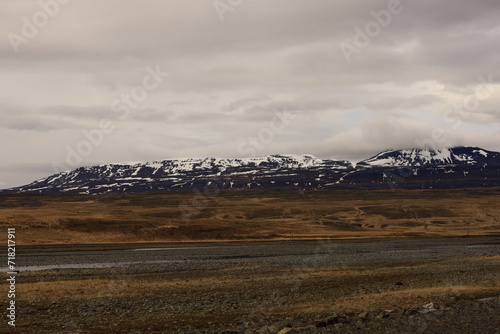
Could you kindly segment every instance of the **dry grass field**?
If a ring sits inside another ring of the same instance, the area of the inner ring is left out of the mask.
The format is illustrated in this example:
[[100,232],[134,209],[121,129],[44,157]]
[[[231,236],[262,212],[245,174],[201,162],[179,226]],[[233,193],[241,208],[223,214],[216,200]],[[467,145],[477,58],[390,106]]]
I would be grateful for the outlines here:
[[353,191],[225,191],[205,195],[199,192],[169,192],[90,196],[84,195],[60,195],[14,194],[0,196],[0,225],[4,227],[17,227],[18,245],[48,244],[180,241],[302,239],[323,237],[334,238],[376,238],[442,236],[491,235],[500,234],[500,188],[482,188],[478,189],[439,190]]

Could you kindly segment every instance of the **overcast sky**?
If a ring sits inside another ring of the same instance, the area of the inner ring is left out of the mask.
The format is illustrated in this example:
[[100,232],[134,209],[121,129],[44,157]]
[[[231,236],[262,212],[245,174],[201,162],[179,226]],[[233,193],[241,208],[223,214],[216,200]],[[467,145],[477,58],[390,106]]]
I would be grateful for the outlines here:
[[337,1],[327,0],[162,0],[153,1],[105,0],[40,0],[5,0],[0,2],[0,118],[0,188],[22,185],[67,167],[113,162],[158,160],[180,157],[240,157],[281,153],[307,153],[322,158],[361,160],[389,148],[434,147],[467,145],[500,151],[500,56],[500,1],[496,0],[390,0]]

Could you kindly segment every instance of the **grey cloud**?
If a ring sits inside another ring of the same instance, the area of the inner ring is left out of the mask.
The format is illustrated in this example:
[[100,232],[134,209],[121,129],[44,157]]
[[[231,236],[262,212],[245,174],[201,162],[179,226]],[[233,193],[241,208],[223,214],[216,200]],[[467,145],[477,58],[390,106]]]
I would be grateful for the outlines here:
[[434,95],[426,94],[419,95],[410,97],[405,97],[395,96],[377,99],[375,99],[366,104],[370,109],[375,110],[392,110],[396,109],[403,110],[416,108],[420,107],[424,107],[428,105],[442,101],[442,98]]
[[52,131],[60,129],[74,129],[75,127],[73,123],[45,116],[38,113],[33,110],[28,110],[13,106],[8,106],[2,105],[0,108],[0,113],[2,120],[0,128],[10,129],[22,131],[30,131],[43,132]]
[[77,123],[80,120],[93,121],[94,127],[98,126],[98,122],[104,119],[108,119],[117,122],[127,121],[148,122],[166,121],[176,113],[172,110],[159,110],[152,108],[136,108],[132,109],[126,114],[124,118],[120,118],[122,114],[113,112],[109,106],[87,106],[83,107],[79,106],[48,106],[40,109],[40,112],[54,117],[58,119],[67,119]]
[[[60,13],[16,54],[5,37],[0,42],[0,118],[0,141],[12,143],[2,149],[2,158],[12,164],[33,164],[35,170],[4,171],[10,173],[5,184],[12,185],[47,172],[40,164],[63,160],[66,147],[82,141],[81,129],[95,129],[102,118],[115,120],[116,130],[81,163],[157,159],[180,156],[235,156],[239,138],[256,135],[267,126],[275,113],[285,110],[301,117],[298,122],[292,123],[259,153],[309,153],[324,157],[359,159],[391,147],[414,146],[415,140],[428,138],[433,128],[445,126],[451,144],[472,144],[500,151],[498,132],[500,92],[500,43],[500,2],[496,0],[401,1],[403,12],[396,16],[348,64],[339,46],[342,41],[352,41],[355,26],[362,28],[373,19],[371,12],[387,9],[388,0],[333,1],[327,0],[258,0],[244,1],[220,21],[211,1],[181,0],[152,0],[147,3],[129,0],[74,1],[60,9]],[[147,67],[158,66],[169,75],[122,121],[110,110],[111,102],[142,83]],[[443,113],[473,94],[479,76],[492,76],[492,94],[455,130],[443,121]],[[2,1],[0,5],[0,30],[20,33],[23,16],[30,17],[40,8],[37,2]]]
[[109,117],[111,113],[110,106],[89,106],[81,107],[83,106],[57,105],[54,106],[49,106],[40,108],[39,112],[44,114],[49,115],[60,118],[70,118],[77,119],[94,120],[98,120]]
[[255,106],[253,105],[265,103],[273,99],[269,95],[265,94],[256,94],[255,96],[249,97],[241,98],[229,103],[222,106],[222,110],[229,113],[240,110],[241,108]]

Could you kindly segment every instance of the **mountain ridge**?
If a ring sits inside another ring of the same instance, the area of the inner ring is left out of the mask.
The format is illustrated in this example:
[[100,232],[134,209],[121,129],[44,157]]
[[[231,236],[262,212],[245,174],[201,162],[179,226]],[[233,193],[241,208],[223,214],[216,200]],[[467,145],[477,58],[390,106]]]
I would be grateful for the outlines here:
[[500,185],[500,153],[476,147],[461,147],[439,149],[421,149],[386,150],[355,164],[345,160],[321,159],[309,154],[279,154],[250,158],[192,158],[172,159],[142,162],[103,164],[78,168],[68,171],[57,173],[24,186],[2,190],[0,193],[25,192],[98,194],[163,190],[168,191],[196,189],[211,187],[241,189],[269,188],[314,189],[373,189],[402,187],[411,189],[418,188],[449,188],[495,186]]

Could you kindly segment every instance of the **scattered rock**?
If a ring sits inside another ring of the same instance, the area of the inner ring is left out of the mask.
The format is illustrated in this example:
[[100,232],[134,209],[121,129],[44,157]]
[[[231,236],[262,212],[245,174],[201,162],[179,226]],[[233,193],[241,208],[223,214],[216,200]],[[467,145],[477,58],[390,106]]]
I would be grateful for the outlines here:
[[273,325],[268,326],[268,329],[269,333],[274,334],[279,332],[282,327],[281,326],[277,324],[273,324]]
[[349,319],[348,318],[344,316],[340,316],[339,318],[339,322],[340,324],[344,324],[349,323]]
[[337,314],[333,314],[335,315],[330,316],[325,320],[328,325],[332,325],[338,323],[339,323],[339,316]]
[[489,298],[485,298],[477,299],[477,301],[482,302],[486,302],[495,301],[493,300],[497,299],[497,297],[487,297]]
[[288,327],[282,329],[276,334],[293,334],[298,332],[292,328]]
[[421,313],[428,313],[437,311],[437,309],[435,308],[433,303],[431,301],[431,303],[424,305],[422,310],[418,311]]
[[243,320],[239,320],[235,323],[239,326],[243,326],[248,327],[248,322],[247,322]]
[[358,313],[358,317],[364,319],[366,319],[368,316],[368,312],[363,312],[359,314]]
[[323,320],[319,322],[316,325],[317,328],[321,328],[329,326],[327,325],[329,324],[325,321]]
[[381,319],[389,317],[389,313],[387,312],[383,312],[379,313],[376,317],[377,319]]
[[258,334],[270,334],[270,332],[267,325],[264,325],[263,327],[258,330],[257,331]]
[[281,322],[270,325],[268,328],[269,333],[274,334],[278,333],[280,330],[288,327],[292,327],[291,323],[284,321],[285,322]]
[[403,314],[405,315],[409,315],[410,316],[414,315],[418,313],[418,311],[414,309],[408,309],[404,310]]

